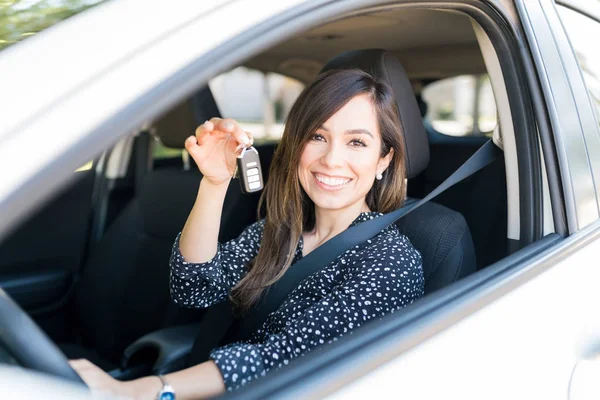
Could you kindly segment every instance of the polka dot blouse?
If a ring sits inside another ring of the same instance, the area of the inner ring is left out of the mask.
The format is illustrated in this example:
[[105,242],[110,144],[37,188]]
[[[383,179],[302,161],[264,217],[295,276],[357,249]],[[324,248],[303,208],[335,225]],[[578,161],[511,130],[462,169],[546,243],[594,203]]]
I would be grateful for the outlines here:
[[[308,277],[292,292],[275,312],[271,313],[260,329],[246,342],[233,343],[213,350],[210,355],[220,370],[227,389],[232,390],[264,375],[268,371],[286,365],[294,358],[305,354],[313,348],[334,341],[370,320],[379,318],[419,299],[424,293],[424,282],[421,255],[393,224],[370,240],[347,251],[321,270]],[[170,285],[171,295],[175,303],[189,307],[207,307],[227,299],[230,289],[238,283],[246,272],[245,266],[258,252],[264,228],[264,219],[251,225],[237,238],[219,246],[216,256],[206,263],[187,263],[179,251],[179,234],[175,241],[170,261],[171,273]],[[381,215],[375,212],[362,213],[353,221],[352,226]],[[301,239],[295,253],[294,262],[302,258],[303,243]]]

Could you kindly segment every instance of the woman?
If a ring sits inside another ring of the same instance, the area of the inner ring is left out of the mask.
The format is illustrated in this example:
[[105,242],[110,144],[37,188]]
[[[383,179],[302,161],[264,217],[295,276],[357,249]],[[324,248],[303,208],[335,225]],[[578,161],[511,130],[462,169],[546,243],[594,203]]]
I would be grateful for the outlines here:
[[[248,227],[238,238],[221,245],[217,241],[224,197],[235,169],[237,151],[251,143],[251,138],[234,121],[214,118],[197,128],[196,135],[187,139],[185,146],[203,174],[195,204],[181,233],[175,240],[171,261],[171,296],[176,303],[191,307],[206,307],[229,298],[241,314],[248,311],[257,301],[265,289],[281,278],[290,266],[322,244],[349,227],[377,217],[400,207],[405,198],[405,171],[404,150],[394,95],[388,86],[359,69],[324,72],[302,92],[290,112],[281,142],[276,150],[261,202],[266,202],[266,218]],[[239,387],[322,344],[329,343],[368,321],[394,311],[420,298],[424,290],[421,256],[393,224],[367,242],[347,251],[326,267],[303,281],[271,315],[248,342],[235,343],[212,350],[209,361],[166,376],[178,399],[206,397]],[[138,398],[154,399],[164,383],[157,377],[147,377],[129,382],[117,382],[86,360],[76,360],[71,363],[91,388],[101,388]]]

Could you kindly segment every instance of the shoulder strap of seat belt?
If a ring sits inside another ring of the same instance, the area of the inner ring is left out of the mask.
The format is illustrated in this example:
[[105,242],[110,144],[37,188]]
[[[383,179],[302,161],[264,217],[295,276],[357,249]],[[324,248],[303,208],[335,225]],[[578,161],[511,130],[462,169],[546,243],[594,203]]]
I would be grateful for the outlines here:
[[454,185],[472,175],[491,163],[501,151],[490,139],[456,171],[432,192],[421,200],[405,206],[397,210],[369,221],[364,222],[349,228],[331,239],[314,250],[289,268],[282,278],[269,289],[258,304],[247,315],[240,319],[229,329],[223,342],[230,343],[235,341],[248,339],[262,324],[270,313],[274,312],[291,292],[299,285],[301,281],[328,265],[347,250],[375,236],[384,229],[406,215],[437,196]]

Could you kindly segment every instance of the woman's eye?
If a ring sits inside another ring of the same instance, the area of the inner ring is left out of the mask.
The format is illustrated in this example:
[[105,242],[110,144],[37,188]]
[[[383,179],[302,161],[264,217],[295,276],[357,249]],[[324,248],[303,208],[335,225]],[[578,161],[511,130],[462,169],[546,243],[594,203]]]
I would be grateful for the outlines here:
[[311,136],[311,140],[322,141],[326,140],[325,139],[323,136],[323,135],[316,133]]
[[365,142],[360,139],[352,139],[350,143],[352,146],[365,147],[367,146]]

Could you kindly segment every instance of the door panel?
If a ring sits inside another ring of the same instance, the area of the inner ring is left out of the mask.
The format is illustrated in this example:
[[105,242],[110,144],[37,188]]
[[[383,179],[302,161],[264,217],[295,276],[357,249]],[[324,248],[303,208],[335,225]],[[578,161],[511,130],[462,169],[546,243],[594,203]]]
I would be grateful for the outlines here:
[[382,367],[339,392],[331,398],[358,399],[392,393],[398,398],[429,399],[433,398],[494,399],[566,399],[572,371],[577,361],[594,353],[600,345],[600,320],[598,316],[600,271],[596,261],[600,256],[600,225],[595,223],[594,230],[580,233],[568,239],[521,272],[521,279],[527,279],[533,274],[539,274],[523,285],[513,289],[511,283],[498,290],[492,303],[482,306],[489,301],[484,294],[480,298],[479,310],[426,340]]
[[55,198],[40,209],[8,236],[0,245],[0,285],[25,309],[35,317],[40,317],[48,313],[53,313],[62,306],[71,286],[74,276],[81,264],[87,240],[95,172],[90,170],[75,172],[76,179]]

